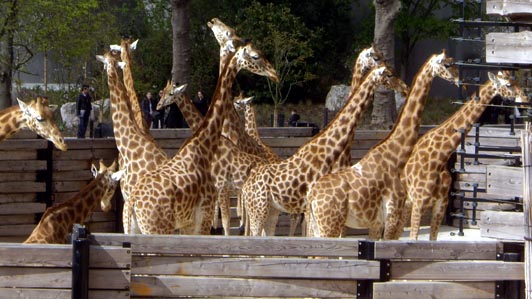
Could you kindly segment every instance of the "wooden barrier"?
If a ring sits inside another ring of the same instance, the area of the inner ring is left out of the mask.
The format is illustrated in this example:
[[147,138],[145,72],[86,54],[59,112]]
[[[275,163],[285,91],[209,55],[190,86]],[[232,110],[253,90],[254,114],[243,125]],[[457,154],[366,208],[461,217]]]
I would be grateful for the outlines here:
[[[453,241],[401,241],[369,242],[352,238],[336,239],[322,239],[279,237],[157,236],[96,233],[94,242],[102,246],[112,246],[130,242],[133,253],[131,284],[131,298],[209,297],[268,297],[371,298],[506,298],[517,298],[505,296],[510,292],[519,293],[523,290],[510,284],[524,279],[523,263],[503,261],[505,245],[498,241],[465,242]],[[314,260],[308,257],[322,257]]]
[[[43,298],[70,299],[72,284],[72,245],[55,245],[0,243],[0,298]],[[130,298],[129,288],[130,284],[131,249],[113,246],[94,246],[90,246],[89,269],[89,298],[95,299],[120,298]]]

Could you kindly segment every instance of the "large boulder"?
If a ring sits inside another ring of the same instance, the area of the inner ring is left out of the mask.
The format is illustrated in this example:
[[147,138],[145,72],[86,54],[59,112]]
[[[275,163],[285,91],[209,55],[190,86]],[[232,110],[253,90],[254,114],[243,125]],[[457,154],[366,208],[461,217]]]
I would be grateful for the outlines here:
[[327,95],[325,105],[326,108],[331,111],[337,111],[341,109],[345,104],[347,102],[350,90],[350,86],[344,85],[332,85]]
[[[79,125],[79,119],[76,114],[76,102],[69,102],[62,105],[60,109],[61,117],[64,123],[67,128],[71,128]],[[106,99],[93,102],[92,105],[91,119],[96,121],[98,116],[100,112],[100,109],[103,105],[103,113],[108,111],[110,103],[109,99]]]

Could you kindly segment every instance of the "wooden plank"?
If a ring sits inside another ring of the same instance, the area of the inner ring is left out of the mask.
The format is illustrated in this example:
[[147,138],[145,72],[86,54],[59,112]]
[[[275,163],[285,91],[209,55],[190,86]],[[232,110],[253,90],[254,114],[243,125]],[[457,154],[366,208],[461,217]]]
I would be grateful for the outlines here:
[[87,222],[86,225],[90,232],[102,232],[102,233],[106,232],[113,233],[117,231],[116,227],[117,225],[115,221],[110,221],[112,222]]
[[[0,246],[0,266],[18,267],[64,267],[68,268],[72,266],[72,246],[68,244],[28,244],[3,243]],[[113,246],[93,246],[90,247],[90,255],[89,257],[91,269],[102,268],[129,269],[131,264],[131,249]]]
[[134,256],[132,270],[133,274],[146,275],[170,275],[177,274],[191,276],[226,276],[243,278],[250,277],[308,279],[380,279],[380,261],[352,260],[293,258],[227,258],[191,257],[168,257]]
[[[478,210],[485,211],[515,211],[516,209],[516,205],[515,203],[493,202],[478,202],[477,205],[476,209]],[[473,202],[471,201],[465,201],[464,200],[463,205],[465,209],[472,209],[473,207]],[[460,200],[456,199],[454,200],[453,201],[453,207],[456,208],[460,208]],[[496,200],[499,201],[504,201],[502,200]],[[495,198],[494,201],[496,201]]]
[[46,149],[48,146],[48,141],[43,139],[7,139],[0,143],[0,150],[29,150],[34,149],[32,150],[41,149]]
[[486,211],[481,215],[480,224],[480,233],[482,237],[494,238],[506,240],[510,240],[523,241],[525,229],[524,226],[523,212],[513,212],[491,211]]
[[[53,173],[53,177],[54,181],[58,182],[59,181],[85,181],[85,182],[89,181],[94,178],[94,177],[89,169],[82,171],[77,170],[69,171],[54,171]],[[108,165],[110,164],[105,164]]]
[[38,192],[45,192],[46,190],[46,184],[43,182],[33,182],[25,181],[19,182],[13,181],[11,182],[0,182],[0,192],[5,193],[15,193]]
[[265,144],[271,147],[278,148],[298,148],[300,147],[310,140],[310,138],[306,137],[293,137],[291,138],[264,138],[263,141]]
[[34,224],[36,223],[35,219],[35,215],[31,214],[26,214],[28,215],[0,215],[0,225],[4,225],[23,224]]
[[42,160],[24,160],[22,161],[0,161],[0,171],[5,172],[24,172],[31,171],[46,170],[47,164],[46,166],[46,161]]
[[415,282],[386,282],[373,284],[373,299],[395,299],[399,298],[418,299],[432,298],[435,299],[491,299],[495,298],[495,282],[435,282],[417,281]]
[[498,252],[502,249],[502,244],[496,241],[466,241],[462,242],[450,241],[440,241],[436,242],[428,241],[382,241],[380,242],[375,242],[375,259],[385,259],[402,260],[406,259],[415,260],[462,260],[466,259],[471,260],[495,260]]
[[[51,285],[55,288],[70,288],[72,279],[72,270],[69,268],[58,268],[2,267],[0,270],[0,287],[27,288],[50,288]],[[106,289],[125,290],[129,288],[130,280],[130,274],[129,270],[111,269],[93,269],[89,271],[89,288],[98,289]]]
[[532,56],[530,51],[532,44],[532,32],[528,31],[524,31],[522,32],[511,33],[503,32],[491,32],[486,35],[486,62],[491,63],[521,63],[528,64],[532,63]]
[[515,167],[492,165],[487,165],[487,180],[486,189],[487,193],[496,194],[500,194],[508,196],[522,197],[523,193],[523,171],[521,167]]
[[15,225],[4,225],[0,226],[0,236],[4,237],[19,236],[24,236],[26,238],[29,236],[35,227],[35,225],[33,224],[19,224]]
[[261,136],[261,138],[270,137],[311,137],[313,128],[311,127],[258,127],[259,132],[259,136]]
[[0,151],[0,160],[36,160],[37,158],[37,151],[35,150],[23,151],[24,150],[11,151],[4,150]]
[[7,172],[5,173],[0,173],[0,182],[21,182],[28,181],[32,182],[37,180],[37,176],[36,172],[19,172],[17,173]]
[[[35,288],[0,288],[0,298],[28,298],[51,299],[72,299],[71,289],[55,289],[43,288],[39,289]],[[111,298],[116,299],[129,299],[130,295],[128,290],[123,291],[115,290],[89,290],[88,294],[89,298],[94,299],[107,299]]]
[[75,192],[79,191],[89,183],[88,181],[55,181],[53,184],[53,188],[54,192]]
[[[532,16],[532,3],[528,0],[510,0],[512,1],[504,0],[488,0],[486,3],[486,14],[491,15],[497,15],[510,17],[521,21],[528,20],[530,21]],[[528,18],[523,19],[521,18],[528,16]]]
[[274,256],[319,256],[342,257],[358,258],[358,241],[353,239],[317,238],[276,237],[210,236],[159,235],[133,235],[97,233],[93,234],[96,243],[103,245],[120,245],[124,242],[131,243],[133,253],[188,254],[199,255],[203,254],[212,255],[220,254],[225,255]]
[[520,262],[488,261],[462,261],[420,262],[406,262],[398,261],[391,264],[391,280],[435,280],[458,281],[486,281],[509,280],[524,280],[524,264]]
[[58,161],[54,161],[53,170],[54,171],[67,171],[78,170],[85,171],[90,169],[91,165],[91,161],[88,160],[84,162],[80,161],[77,163],[72,163],[72,161],[66,161],[60,160]]
[[300,280],[278,279],[273,280],[259,279],[206,278],[200,277],[169,276],[133,276],[131,286],[131,296],[134,297],[144,296],[154,298],[185,296],[244,297],[307,297],[330,298],[344,298],[348,297],[352,298],[356,296],[356,281],[342,280]]
[[0,204],[9,203],[28,202],[32,202],[36,201],[36,193],[0,193]]
[[39,213],[44,212],[46,208],[46,204],[42,203],[32,202],[26,203],[10,203],[0,204],[0,215],[28,214]]

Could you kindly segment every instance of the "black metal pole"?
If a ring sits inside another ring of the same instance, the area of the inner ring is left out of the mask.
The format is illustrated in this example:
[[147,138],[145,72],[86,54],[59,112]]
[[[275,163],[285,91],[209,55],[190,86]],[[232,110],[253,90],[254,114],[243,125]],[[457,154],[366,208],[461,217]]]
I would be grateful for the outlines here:
[[88,238],[88,233],[86,229],[79,224],[75,224],[73,228],[72,239],[73,254],[72,259],[72,299],[88,299],[89,279],[89,259],[90,241]]

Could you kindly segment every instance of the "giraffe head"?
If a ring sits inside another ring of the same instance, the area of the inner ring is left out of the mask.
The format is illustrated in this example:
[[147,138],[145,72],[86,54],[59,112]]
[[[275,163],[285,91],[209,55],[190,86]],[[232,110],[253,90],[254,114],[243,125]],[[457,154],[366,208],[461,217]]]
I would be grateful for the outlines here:
[[266,58],[264,56],[262,52],[254,48],[253,43],[249,42],[244,47],[239,48],[234,58],[236,58],[238,70],[245,69],[255,74],[268,77],[271,80],[277,83],[279,82],[279,78],[276,71]]
[[488,74],[489,79],[491,83],[495,89],[497,94],[504,98],[515,99],[515,102],[528,102],[528,99],[521,88],[520,88],[512,77],[510,71],[501,71],[496,75],[490,72]]
[[214,18],[209,22],[207,23],[209,27],[213,32],[221,48],[221,51],[225,53],[234,53],[238,48],[244,44],[243,40],[237,35],[235,30],[222,22],[218,18]]
[[244,97],[243,93],[240,93],[239,96],[235,97],[234,102],[234,106],[237,111],[241,111],[245,110],[248,105],[250,105],[254,97]]
[[375,49],[373,45],[370,47],[365,49],[360,52],[358,58],[357,56],[356,64],[360,67],[363,72],[370,71],[368,70],[373,69],[381,65],[384,61],[383,54]]
[[432,75],[435,77],[439,77],[450,82],[454,82],[456,86],[459,86],[459,74],[458,69],[454,62],[453,58],[445,56],[447,55],[444,49],[441,54],[435,54],[429,59],[429,63],[431,67]]
[[368,74],[373,82],[378,85],[394,90],[403,96],[406,96],[408,92],[408,87],[401,79],[396,76],[390,67],[386,66],[382,66],[375,69]]
[[125,169],[118,171],[117,170],[116,160],[107,168],[101,159],[99,162],[99,170],[93,163],[91,166],[91,171],[94,177],[103,176],[101,185],[104,190],[100,203],[101,205],[101,209],[105,212],[109,211],[111,207],[111,200],[117,187],[118,183],[125,173]]
[[186,90],[187,84],[182,84],[184,85],[177,86],[171,83],[171,81],[168,81],[166,86],[163,90],[163,94],[157,105],[156,109],[159,110],[167,106],[182,100],[185,95],[184,91]]
[[56,109],[50,107],[47,99],[41,97],[37,97],[36,100],[33,100],[28,104],[17,98],[21,112],[24,125],[40,136],[50,141],[59,149],[63,151],[67,151],[67,146],[63,137],[54,120],[53,111]]

